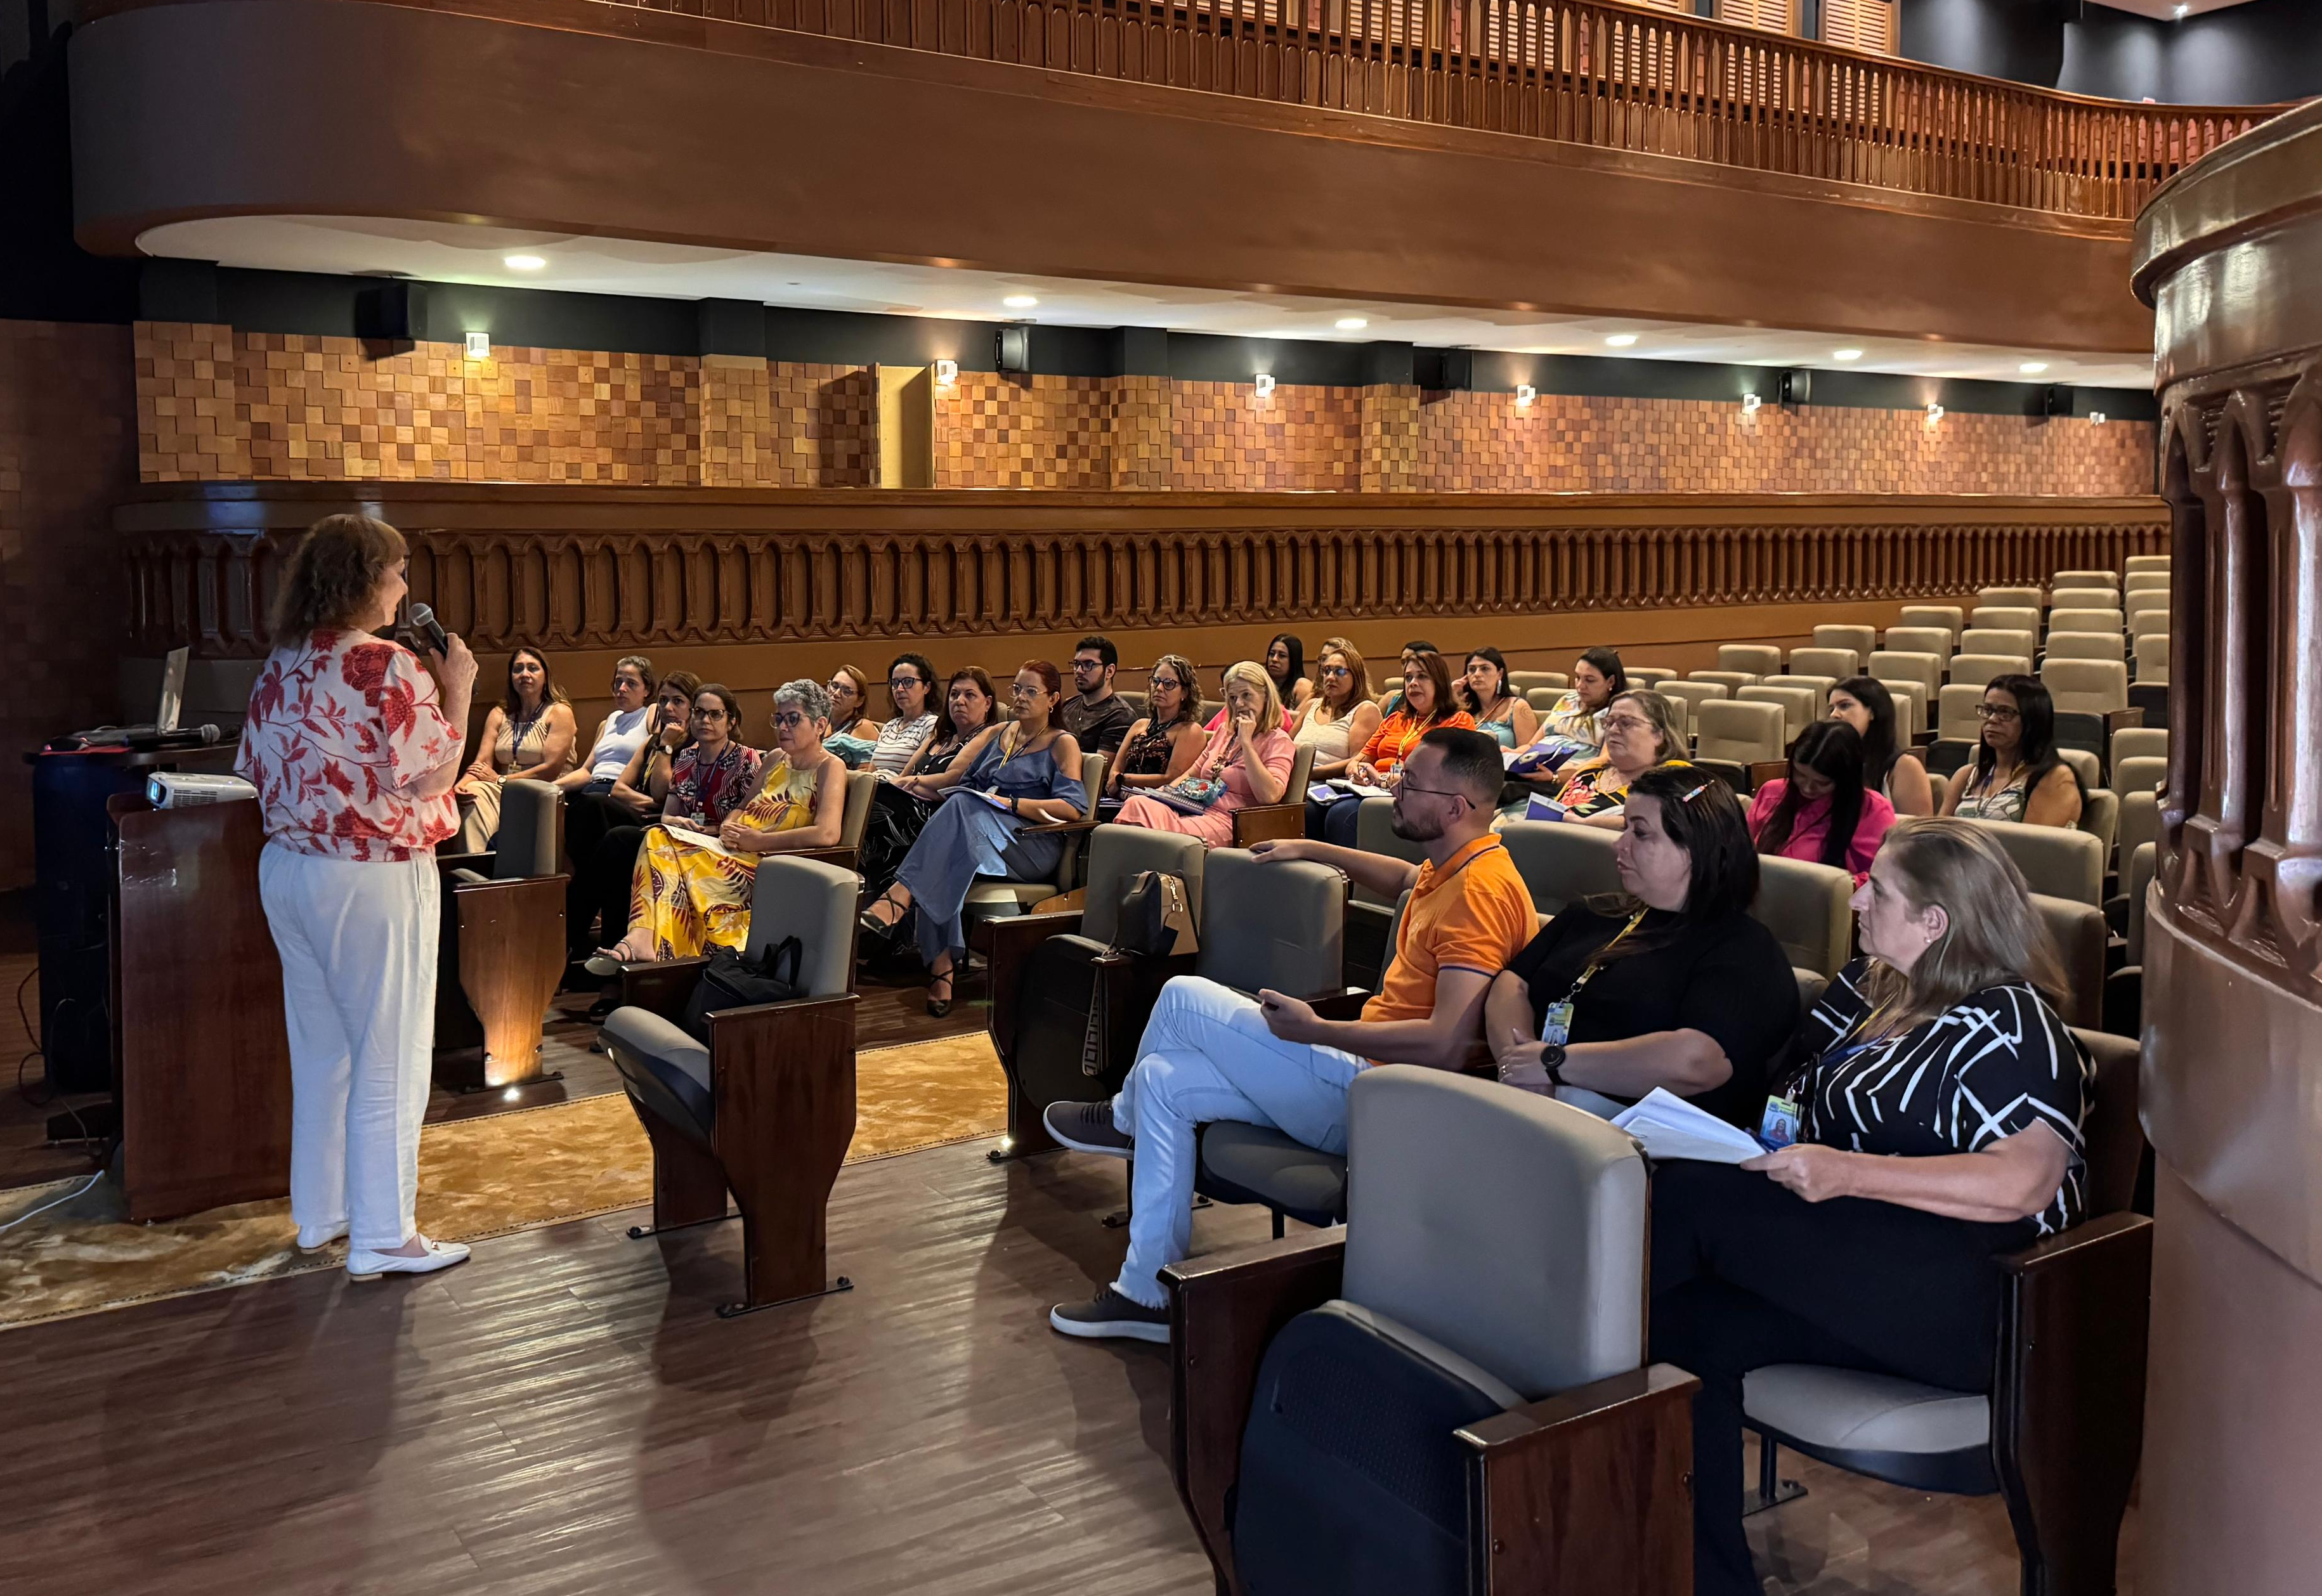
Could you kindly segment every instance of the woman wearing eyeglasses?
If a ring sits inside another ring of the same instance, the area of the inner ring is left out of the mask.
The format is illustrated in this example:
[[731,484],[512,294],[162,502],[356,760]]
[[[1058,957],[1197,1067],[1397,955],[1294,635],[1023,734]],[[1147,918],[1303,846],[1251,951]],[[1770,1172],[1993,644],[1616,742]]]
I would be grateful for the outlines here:
[[668,794],[674,762],[692,744],[691,709],[702,683],[691,671],[669,671],[657,684],[644,734],[605,797],[590,803],[580,794],[568,795],[566,846],[574,868],[567,893],[568,952],[573,960],[585,960],[594,949],[619,941],[626,929],[631,880],[645,828],[660,813]]
[[[1398,783],[1403,764],[1430,732],[1439,728],[1474,729],[1474,718],[1457,703],[1449,664],[1440,652],[1430,651],[1412,656],[1403,669],[1403,689],[1396,696],[1400,706],[1386,713],[1378,728],[1349,762],[1344,780],[1354,784],[1391,789]],[[1305,834],[1309,838],[1344,847],[1355,846],[1361,794],[1340,790],[1327,801],[1307,796]]]
[[1536,817],[1574,821],[1614,830],[1624,825],[1623,806],[1632,785],[1644,772],[1661,763],[1683,765],[1684,744],[1675,733],[1673,713],[1662,694],[1636,689],[1618,696],[1608,705],[1603,723],[1603,744],[1596,755],[1566,765],[1552,797],[1538,807],[1508,811],[1510,818]]
[[1107,792],[1100,803],[1100,813],[1107,819],[1113,817],[1129,799],[1183,776],[1201,752],[1205,738],[1198,715],[1200,692],[1194,666],[1182,655],[1162,654],[1147,674],[1147,715],[1130,725],[1107,777]]
[[1313,748],[1312,780],[1321,781],[1343,776],[1351,763],[1351,752],[1364,748],[1376,733],[1383,718],[1377,704],[1371,698],[1366,664],[1360,652],[1343,638],[1326,639],[1318,656],[1315,675],[1318,689],[1293,725],[1294,745]]
[[1770,931],[1749,913],[1760,887],[1760,869],[1739,803],[1724,784],[1685,766],[1662,766],[1640,773],[1630,789],[1614,855],[1623,893],[1575,903],[1555,917],[1494,982],[1486,1004],[1486,1033],[1503,1081],[1609,1116],[1658,1088],[1693,1100],[1703,1110],[1746,1129],[1757,1130],[1774,1068],[1798,1025],[1797,989],[1787,954]]
[[1225,699],[1220,723],[1206,740],[1190,767],[1179,779],[1129,799],[1118,816],[1119,823],[1198,836],[1208,849],[1228,845],[1234,840],[1233,814],[1247,806],[1280,804],[1286,798],[1295,745],[1281,726],[1283,711],[1270,672],[1255,661],[1245,661],[1228,667],[1221,679]]
[[935,669],[924,654],[908,652],[897,656],[889,668],[887,688],[896,715],[879,727],[867,768],[891,776],[900,774],[933,733],[939,718],[934,702]]
[[2058,754],[2054,745],[2054,715],[2052,696],[2035,676],[2005,675],[1992,679],[1977,711],[1983,724],[1975,758],[1948,779],[1941,815],[2061,827],[2075,826],[2081,817],[2083,797],[2078,774]]
[[1054,874],[1064,844],[1058,835],[1038,833],[1039,825],[1081,819],[1088,810],[1079,744],[1055,719],[1064,698],[1062,676],[1049,661],[1031,661],[1020,667],[1011,686],[1014,720],[986,731],[943,773],[902,778],[896,785],[919,797],[942,800],[897,872],[895,883],[862,916],[862,928],[881,939],[915,908],[917,945],[930,971],[927,1010],[938,1018],[949,1014],[955,965],[966,953],[963,907],[977,876],[1032,882]]
[[698,957],[714,946],[740,947],[747,939],[756,861],[763,854],[836,844],[845,805],[846,770],[821,744],[828,728],[829,703],[826,689],[804,678],[776,689],[772,721],[777,757],[767,762],[732,737],[739,707],[722,687],[706,686],[695,702],[696,755],[674,781],[662,823],[647,829],[633,880],[628,930],[619,944],[589,961],[594,973],[611,974],[622,963]]

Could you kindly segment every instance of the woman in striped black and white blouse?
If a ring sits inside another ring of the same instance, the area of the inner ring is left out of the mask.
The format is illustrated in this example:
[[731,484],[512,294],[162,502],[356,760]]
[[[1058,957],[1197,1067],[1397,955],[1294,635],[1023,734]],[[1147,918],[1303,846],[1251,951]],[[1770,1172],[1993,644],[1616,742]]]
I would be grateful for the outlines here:
[[1651,1354],[1703,1379],[1695,1407],[1696,1591],[1705,1596],[1759,1591],[1741,1520],[1742,1381],[1751,1370],[1794,1362],[1866,1369],[1959,1391],[1988,1392],[1996,1357],[2000,1275],[1993,1258],[2074,1225],[2083,1213],[2083,1132],[2094,1077],[2089,1057],[2043,994],[2061,991],[2054,952],[2019,871],[1987,831],[1970,822],[1920,817],[1894,826],[1854,900],[1866,954],[1842,971],[1805,1024],[1784,1095],[1800,1109],[1796,1142],[1737,1165],[1669,1162],[1658,1169],[1653,1190]]

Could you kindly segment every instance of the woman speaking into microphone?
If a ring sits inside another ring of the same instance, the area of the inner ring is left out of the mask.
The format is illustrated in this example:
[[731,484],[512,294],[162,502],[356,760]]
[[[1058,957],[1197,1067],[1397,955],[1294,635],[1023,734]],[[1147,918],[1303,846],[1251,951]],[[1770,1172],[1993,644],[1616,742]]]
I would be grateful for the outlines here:
[[428,1272],[462,1262],[467,1247],[428,1241],[416,1227],[418,1137],[430,1088],[439,908],[434,846],[457,831],[456,783],[477,663],[465,643],[451,636],[434,659],[442,689],[410,649],[373,634],[391,624],[406,592],[407,543],[397,529],[368,515],[336,515],[315,523],[297,543],[279,580],[270,621],[272,647],[251,697],[237,768],[257,786],[268,840],[261,859],[261,899],[281,961],[294,1093],[290,1194],[300,1248],[312,1252],[347,1236],[349,1276]]

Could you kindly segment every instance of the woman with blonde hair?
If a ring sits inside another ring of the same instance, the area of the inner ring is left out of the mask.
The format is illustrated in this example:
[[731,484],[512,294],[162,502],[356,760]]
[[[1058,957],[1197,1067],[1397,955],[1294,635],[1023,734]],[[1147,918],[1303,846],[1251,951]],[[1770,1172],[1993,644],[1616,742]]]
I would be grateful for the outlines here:
[[1915,817],[1896,824],[1853,900],[1865,955],[1842,971],[1802,1027],[1791,1056],[1800,1062],[1769,1106],[1760,1137],[1774,1149],[1735,1166],[1672,1160],[1658,1166],[1652,1193],[1651,1356],[1695,1373],[1696,1589],[1709,1596],[1754,1596],[1760,1587],[1742,1527],[1742,1384],[1750,1372],[1778,1363],[1827,1364],[1869,1371],[1960,1392],[1989,1392],[1996,1362],[2001,1277],[1993,1258],[2071,1227],[2083,1215],[2083,1130],[2094,1079],[2089,1056],[2048,1001],[2061,987],[2053,949],[2019,871],[1988,833],[1970,822]]
[[489,712],[480,737],[478,752],[454,789],[462,809],[460,841],[463,852],[480,852],[490,847],[498,831],[502,783],[512,778],[557,781],[574,762],[577,750],[577,721],[565,691],[555,683],[544,654],[528,645],[518,645],[510,654],[504,700]]
[[1344,776],[1355,753],[1366,746],[1384,718],[1372,696],[1364,656],[1346,639],[1335,637],[1325,640],[1317,656],[1314,693],[1293,726],[1294,744],[1313,748],[1312,777],[1317,781]]
[[1223,675],[1225,699],[1222,719],[1184,773],[1149,793],[1130,797],[1120,814],[1118,823],[1194,835],[1211,849],[1232,843],[1234,812],[1251,804],[1268,805],[1284,802],[1295,744],[1282,726],[1282,705],[1274,679],[1262,664],[1247,660],[1228,667]]
[[260,862],[261,898],[280,959],[293,1091],[289,1186],[299,1247],[313,1252],[347,1236],[350,1277],[435,1271],[464,1260],[467,1247],[430,1242],[416,1226],[418,1139],[431,1081],[440,904],[435,850],[459,825],[453,797],[477,663],[461,638],[449,636],[431,674],[409,649],[371,634],[392,623],[406,594],[407,543],[396,528],[368,515],[336,515],[315,523],[294,550],[278,584],[271,619],[272,648],[251,695],[236,768],[256,786],[266,844]]

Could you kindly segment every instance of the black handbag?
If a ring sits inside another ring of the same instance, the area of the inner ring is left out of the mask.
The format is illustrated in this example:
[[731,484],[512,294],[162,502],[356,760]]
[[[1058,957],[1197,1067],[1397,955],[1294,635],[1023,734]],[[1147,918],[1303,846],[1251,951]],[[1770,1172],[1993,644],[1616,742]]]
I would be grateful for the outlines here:
[[[805,995],[798,976],[803,952],[800,937],[792,935],[773,945],[754,963],[735,948],[714,948],[689,1000],[681,1023],[685,1031],[705,1045],[709,1042],[708,1015],[718,1011],[793,1000]],[[781,972],[787,961],[787,977]]]
[[1185,880],[1175,873],[1148,871],[1132,875],[1120,902],[1112,948],[1119,951],[1159,958],[1198,952],[1198,936]]

